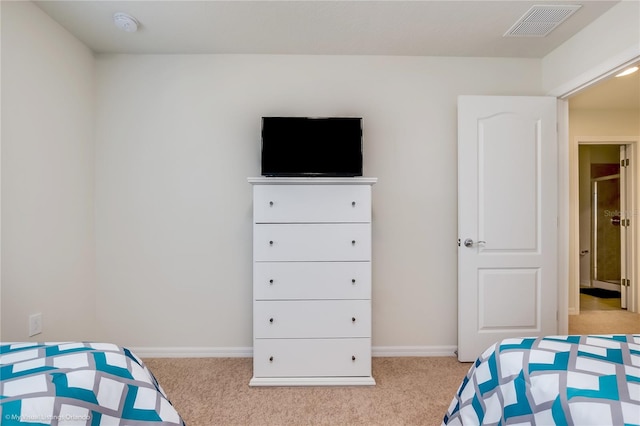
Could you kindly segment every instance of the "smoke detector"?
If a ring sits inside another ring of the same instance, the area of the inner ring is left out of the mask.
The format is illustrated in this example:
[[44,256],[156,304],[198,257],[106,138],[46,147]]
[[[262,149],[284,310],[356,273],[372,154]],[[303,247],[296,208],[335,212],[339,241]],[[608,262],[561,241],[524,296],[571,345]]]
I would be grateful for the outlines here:
[[114,24],[120,29],[127,32],[136,32],[138,28],[138,21],[133,17],[125,13],[118,12],[120,13],[114,13],[113,18]]
[[544,37],[572,15],[582,6],[580,5],[533,5],[502,37]]

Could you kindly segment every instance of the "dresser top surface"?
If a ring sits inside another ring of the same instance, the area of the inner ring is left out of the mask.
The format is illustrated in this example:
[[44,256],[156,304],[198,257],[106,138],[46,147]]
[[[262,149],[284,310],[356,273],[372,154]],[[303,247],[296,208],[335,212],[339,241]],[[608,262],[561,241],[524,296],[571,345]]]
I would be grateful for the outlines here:
[[253,185],[269,185],[280,184],[284,185],[289,184],[302,184],[343,185],[372,185],[377,182],[377,178],[371,177],[249,177],[248,182]]

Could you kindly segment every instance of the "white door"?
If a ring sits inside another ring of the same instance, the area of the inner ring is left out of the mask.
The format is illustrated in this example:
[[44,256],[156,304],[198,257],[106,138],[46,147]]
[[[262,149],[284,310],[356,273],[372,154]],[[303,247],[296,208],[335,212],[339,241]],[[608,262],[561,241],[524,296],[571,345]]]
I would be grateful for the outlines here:
[[488,346],[504,338],[557,334],[557,277],[558,191],[556,99],[551,97],[460,96],[458,103],[458,359],[463,362],[474,361]]

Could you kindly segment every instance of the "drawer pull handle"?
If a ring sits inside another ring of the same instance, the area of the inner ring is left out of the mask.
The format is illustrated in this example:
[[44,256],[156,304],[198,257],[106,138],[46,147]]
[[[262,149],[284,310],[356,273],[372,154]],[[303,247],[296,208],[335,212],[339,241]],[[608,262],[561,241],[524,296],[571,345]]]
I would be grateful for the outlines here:
[[354,317],[352,317],[352,322],[355,323],[356,322],[356,318]]
[[273,201],[269,201],[269,205],[271,208],[274,204],[274,202]]
[[356,357],[354,356],[352,356],[352,361],[355,361],[356,359]]
[[273,323],[274,321],[273,317],[272,319],[271,317],[269,320],[270,323]]
[[274,243],[271,239],[269,242],[269,245],[273,245]]
[[356,244],[356,240],[352,240],[351,244],[352,242],[352,245],[354,245]]
[[356,202],[354,201],[353,200],[351,204],[353,208],[354,207],[356,206]]
[[353,285],[354,284],[356,283],[356,279],[352,279],[351,281]]
[[272,280],[271,278],[269,281],[270,284],[273,284],[274,282],[273,278]]
[[270,362],[273,362],[274,358],[273,356],[270,356],[269,359]]

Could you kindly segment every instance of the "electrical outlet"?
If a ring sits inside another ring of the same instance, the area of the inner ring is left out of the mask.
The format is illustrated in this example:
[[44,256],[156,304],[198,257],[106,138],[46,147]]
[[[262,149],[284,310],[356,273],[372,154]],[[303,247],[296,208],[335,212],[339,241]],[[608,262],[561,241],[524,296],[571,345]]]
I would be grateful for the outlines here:
[[41,313],[37,313],[29,316],[29,320],[28,324],[29,328],[29,337],[42,333],[42,315]]

